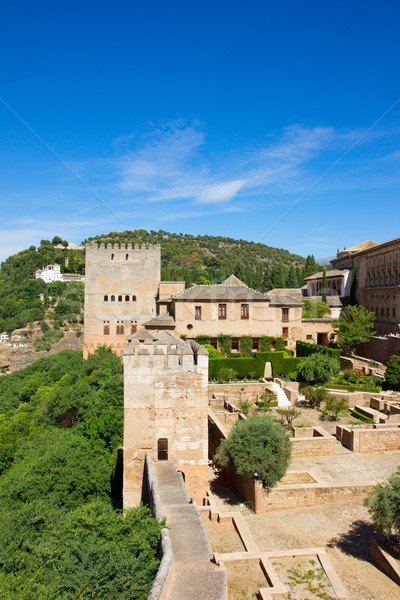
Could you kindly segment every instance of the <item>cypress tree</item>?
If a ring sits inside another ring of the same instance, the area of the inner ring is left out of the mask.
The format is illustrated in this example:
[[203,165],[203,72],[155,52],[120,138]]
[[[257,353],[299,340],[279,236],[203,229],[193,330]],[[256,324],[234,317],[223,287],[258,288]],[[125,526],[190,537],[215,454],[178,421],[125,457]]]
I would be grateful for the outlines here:
[[355,257],[353,260],[352,272],[352,276],[350,292],[350,304],[353,305],[357,305],[356,293],[357,287],[357,262]]
[[326,290],[327,292],[326,275],[326,269],[325,266],[323,270],[322,289],[322,302],[326,304],[327,302],[327,295]]

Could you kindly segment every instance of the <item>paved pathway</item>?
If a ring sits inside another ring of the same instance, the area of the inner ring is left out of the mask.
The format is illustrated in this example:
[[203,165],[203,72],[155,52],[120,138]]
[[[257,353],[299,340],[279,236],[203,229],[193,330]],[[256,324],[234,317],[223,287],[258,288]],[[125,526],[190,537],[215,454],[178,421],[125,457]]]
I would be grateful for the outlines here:
[[174,568],[172,578],[168,590],[167,600],[224,600],[226,587],[226,572],[211,562],[213,555],[209,542],[196,505],[190,503],[181,475],[177,472],[174,464],[169,461],[160,461],[153,464],[155,476],[157,480],[163,512],[170,530],[171,543],[174,556]]

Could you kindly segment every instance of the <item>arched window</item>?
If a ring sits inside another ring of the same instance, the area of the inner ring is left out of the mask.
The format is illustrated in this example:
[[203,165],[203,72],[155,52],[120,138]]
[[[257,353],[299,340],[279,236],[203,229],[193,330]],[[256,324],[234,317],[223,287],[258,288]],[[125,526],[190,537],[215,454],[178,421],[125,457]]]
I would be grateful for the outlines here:
[[130,296],[129,295],[125,295],[125,301],[128,302],[129,302],[130,298]]
[[107,302],[108,300],[108,295],[104,295],[104,301]]
[[122,295],[119,295],[118,298],[118,302],[122,302]]
[[129,254],[126,254],[125,259],[126,260],[128,260],[129,256]]
[[114,260],[114,254],[111,254],[111,260]]
[[158,439],[158,460],[168,460],[168,439],[166,438],[162,438]]
[[111,297],[111,302],[115,302],[115,297],[113,294]]
[[136,302],[136,297],[134,294],[132,297],[132,301],[135,302]]

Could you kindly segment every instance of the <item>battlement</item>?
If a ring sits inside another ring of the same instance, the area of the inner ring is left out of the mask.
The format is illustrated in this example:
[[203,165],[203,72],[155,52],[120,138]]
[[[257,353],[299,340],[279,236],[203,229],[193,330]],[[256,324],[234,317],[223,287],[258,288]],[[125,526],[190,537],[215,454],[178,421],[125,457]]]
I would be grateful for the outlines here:
[[132,245],[131,243],[126,244],[124,243],[113,243],[115,244],[107,243],[109,244],[95,242],[91,242],[86,244],[86,251],[91,251],[98,252],[107,251],[107,252],[111,250],[117,252],[121,251],[121,252],[129,250],[141,251],[146,250],[161,250],[161,244],[148,244],[142,243],[141,245],[137,244]]
[[191,368],[208,369],[208,353],[206,349],[193,341],[185,341],[165,331],[153,334],[144,329],[142,329],[128,337],[128,346],[124,352],[124,357],[133,356],[133,363],[138,366],[158,369],[173,368],[180,368],[191,370]]

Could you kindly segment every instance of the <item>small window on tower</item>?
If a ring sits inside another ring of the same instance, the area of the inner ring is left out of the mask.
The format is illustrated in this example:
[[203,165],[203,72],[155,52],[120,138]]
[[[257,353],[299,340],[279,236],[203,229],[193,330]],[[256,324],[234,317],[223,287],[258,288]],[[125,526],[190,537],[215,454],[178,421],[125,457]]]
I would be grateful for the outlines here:
[[202,313],[201,308],[203,307],[199,306],[195,306],[195,319],[197,320],[201,320],[201,315]]
[[128,260],[129,256],[129,254],[126,254],[125,259],[126,260]]
[[134,294],[132,297],[132,302],[136,302],[136,297]]
[[119,295],[118,298],[118,302],[122,302],[122,295]]
[[114,260],[114,254],[111,254],[111,260]]
[[110,330],[109,321],[104,321],[103,324],[103,335],[108,335],[110,334]]
[[129,295],[125,295],[125,301],[128,302],[129,302],[130,298],[130,296]]
[[107,302],[108,300],[108,295],[104,295],[104,301]]
[[115,297],[113,294],[111,297],[111,302],[115,302]]

